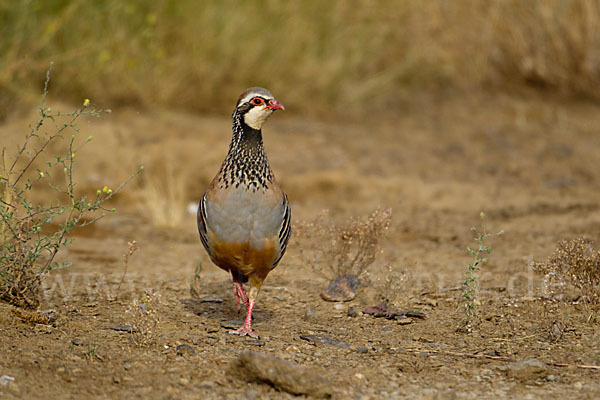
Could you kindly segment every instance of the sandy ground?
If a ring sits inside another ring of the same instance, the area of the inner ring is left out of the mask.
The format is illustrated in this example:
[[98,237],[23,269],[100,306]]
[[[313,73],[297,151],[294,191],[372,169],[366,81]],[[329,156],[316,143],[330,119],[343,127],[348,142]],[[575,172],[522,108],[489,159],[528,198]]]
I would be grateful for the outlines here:
[[[197,201],[225,155],[230,137],[229,116],[202,117],[172,113],[123,110],[82,124],[82,135],[94,135],[78,174],[83,189],[114,186],[142,163],[147,173],[114,202],[119,212],[80,234],[62,257],[73,261],[73,267],[48,275],[43,309],[55,309],[59,317],[53,325],[31,325],[16,317],[8,305],[0,305],[0,377],[0,396],[4,398],[162,398],[251,399],[296,397],[262,382],[247,382],[230,371],[239,353],[249,350],[271,354],[325,372],[335,399],[393,398],[599,398],[600,370],[578,367],[600,364],[600,327],[591,310],[568,295],[561,302],[550,297],[541,277],[531,272],[531,260],[542,261],[553,252],[558,240],[581,236],[600,241],[600,134],[600,111],[595,104],[494,95],[451,96],[394,105],[389,114],[308,121],[290,111],[273,116],[263,131],[270,163],[292,202],[294,221],[311,221],[327,208],[330,223],[338,223],[352,216],[365,217],[376,208],[393,208],[393,219],[380,255],[369,269],[354,300],[344,303],[326,303],[319,295],[329,281],[300,257],[301,246],[314,246],[310,236],[293,237],[284,260],[268,278],[258,300],[254,323],[260,341],[228,335],[222,325],[240,319],[228,274],[211,265],[197,236],[194,216],[187,211],[188,202]],[[462,332],[461,285],[469,258],[464,247],[473,243],[470,228],[479,224],[479,212],[485,211],[489,230],[506,232],[490,241],[494,249],[481,273],[480,322],[471,332]],[[372,317],[359,311],[381,302],[382,297],[393,298],[397,309],[421,311],[427,318],[398,321]],[[32,121],[18,119],[0,127],[0,134],[10,142]],[[151,314],[136,318],[133,300],[152,293]],[[123,255],[132,239],[141,248],[131,259],[120,289],[116,289],[124,273]],[[195,298],[190,293],[190,282],[197,262],[203,265]],[[137,325],[152,329],[147,335],[118,331],[114,326]],[[327,335],[331,343],[313,343],[300,336]],[[517,361],[538,359],[537,368],[520,370]]]

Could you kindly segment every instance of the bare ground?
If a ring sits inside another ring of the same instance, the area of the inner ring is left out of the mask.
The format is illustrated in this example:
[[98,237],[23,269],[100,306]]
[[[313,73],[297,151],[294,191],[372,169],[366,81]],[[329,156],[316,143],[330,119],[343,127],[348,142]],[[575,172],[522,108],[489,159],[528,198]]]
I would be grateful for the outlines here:
[[[600,112],[594,104],[502,96],[477,95],[466,98],[422,99],[395,105],[394,113],[353,119],[337,117],[327,121],[307,121],[296,115],[277,114],[266,126],[264,136],[271,164],[292,202],[294,220],[311,220],[324,208],[335,222],[354,216],[365,216],[375,208],[392,207],[394,217],[380,256],[375,260],[354,301],[336,304],[323,301],[319,295],[328,282],[311,266],[303,263],[299,251],[308,239],[293,238],[282,262],[268,278],[258,300],[254,323],[260,342],[228,335],[221,323],[242,318],[236,309],[229,277],[210,263],[196,235],[195,217],[185,211],[188,201],[197,200],[218,168],[230,141],[228,117],[199,117],[170,113],[141,113],[126,109],[106,118],[84,123],[82,133],[94,135],[96,147],[89,148],[80,177],[84,188],[113,184],[144,162],[147,176],[116,202],[119,212],[80,234],[64,256],[74,262],[72,267],[47,277],[44,307],[59,312],[54,325],[31,325],[16,317],[9,306],[0,304],[0,375],[6,375],[0,388],[0,398],[40,398],[290,398],[295,397],[261,382],[246,382],[230,372],[235,358],[245,350],[265,352],[303,365],[324,368],[335,398],[550,398],[565,397],[596,398],[600,397],[599,369],[581,367],[600,365],[600,329],[596,314],[568,291],[558,302],[530,269],[531,260],[545,260],[560,239],[582,236],[600,241],[600,138],[598,131]],[[463,248],[472,243],[470,227],[479,224],[479,211],[486,211],[489,230],[505,230],[504,236],[493,239],[490,260],[481,273],[481,323],[470,332],[462,332],[461,285],[469,258]],[[151,306],[159,320],[151,334],[135,336],[109,327],[134,325],[131,302],[148,292],[155,296]],[[422,311],[427,318],[400,322],[360,314],[366,306],[378,304],[383,296],[395,298],[398,309]],[[175,211],[172,228],[155,226],[161,192]],[[133,256],[116,300],[117,287],[124,273],[123,256],[130,240],[136,240],[141,250]],[[198,261],[203,265],[198,297],[190,296],[190,281]],[[27,125],[19,119],[0,128],[2,137],[12,138]],[[514,362],[534,358],[543,364],[537,371],[520,371]],[[327,335],[335,344],[315,344],[299,337],[306,334]],[[386,287],[384,278],[392,276],[394,285]],[[148,192],[153,178],[159,190]],[[349,307],[359,312],[348,317]]]

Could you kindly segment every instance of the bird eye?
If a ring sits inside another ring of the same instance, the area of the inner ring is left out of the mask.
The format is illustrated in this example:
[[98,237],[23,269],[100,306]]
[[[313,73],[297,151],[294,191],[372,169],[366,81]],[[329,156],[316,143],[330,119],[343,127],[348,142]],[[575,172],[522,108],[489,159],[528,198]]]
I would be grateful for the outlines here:
[[263,99],[258,97],[254,97],[256,98],[252,99],[252,103],[255,105],[259,105],[263,104]]

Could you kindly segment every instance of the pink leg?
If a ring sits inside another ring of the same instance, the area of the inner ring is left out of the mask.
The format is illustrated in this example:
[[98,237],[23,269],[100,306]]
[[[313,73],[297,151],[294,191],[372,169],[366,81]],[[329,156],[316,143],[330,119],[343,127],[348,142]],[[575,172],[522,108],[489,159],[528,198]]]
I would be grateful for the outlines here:
[[240,309],[240,305],[239,294],[238,287],[236,283],[236,282],[233,283],[234,287],[234,294],[238,311],[239,313]]
[[238,310],[239,312],[240,308],[240,298],[246,307],[248,307],[248,298],[243,287],[243,284],[239,281],[235,275],[233,275],[233,279],[234,293]]
[[236,334],[241,336],[245,336],[247,335],[254,338],[258,339],[259,337],[251,328],[252,312],[255,302],[254,298],[249,300],[248,308],[244,324],[240,328],[236,330],[231,331],[227,332],[231,334]]

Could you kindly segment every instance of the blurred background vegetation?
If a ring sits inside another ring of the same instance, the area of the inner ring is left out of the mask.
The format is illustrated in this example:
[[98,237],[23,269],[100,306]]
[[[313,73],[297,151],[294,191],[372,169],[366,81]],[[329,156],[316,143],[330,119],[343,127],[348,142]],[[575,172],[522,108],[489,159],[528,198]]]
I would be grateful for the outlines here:
[[329,1],[313,0],[282,2],[275,0],[256,2],[225,0],[130,0],[0,0],[0,120],[12,112],[38,103],[45,72],[52,60],[55,64],[51,92],[56,97],[77,103],[88,96],[101,106],[164,107],[199,112],[229,112],[240,91],[251,84],[269,87],[285,104],[305,113],[384,110],[400,100],[422,92],[437,92],[449,89],[470,90],[529,90],[596,99],[600,97],[600,0],[431,0]]

